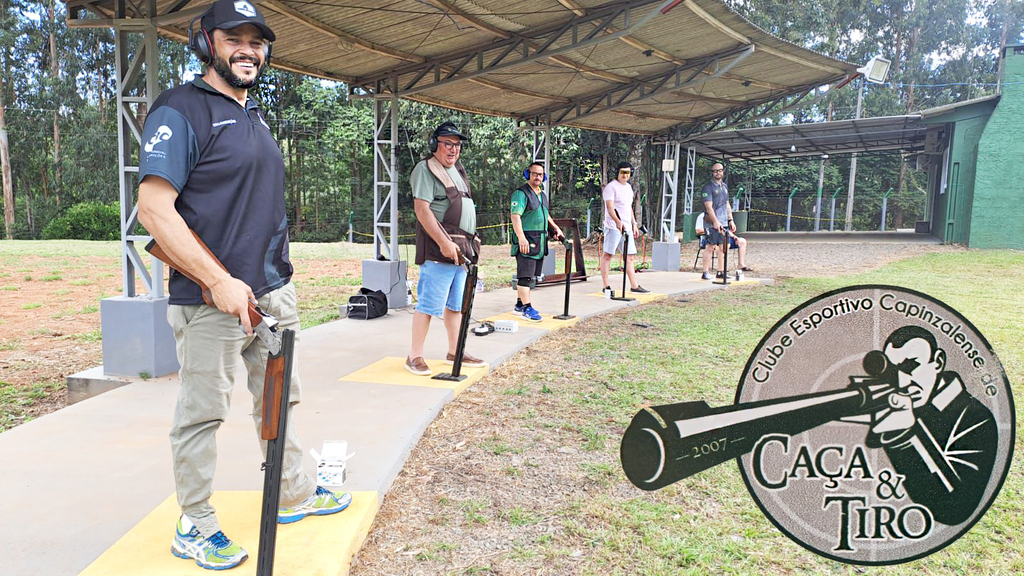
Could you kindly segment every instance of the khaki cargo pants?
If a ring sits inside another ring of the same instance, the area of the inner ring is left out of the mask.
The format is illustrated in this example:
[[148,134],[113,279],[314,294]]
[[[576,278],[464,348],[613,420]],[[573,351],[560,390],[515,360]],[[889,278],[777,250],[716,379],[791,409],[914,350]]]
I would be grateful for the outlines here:
[[[246,367],[248,387],[253,399],[253,417],[258,439],[261,424],[263,388],[268,351],[258,338],[246,336],[239,328],[238,319],[207,305],[170,305],[167,316],[175,336],[177,357],[181,367],[179,374],[180,389],[170,436],[177,496],[180,507],[204,536],[210,536],[221,530],[210,500],[217,460],[216,431],[228,415],[236,363],[240,357]],[[300,386],[297,370],[297,362],[293,362],[290,391],[290,400],[280,496],[280,506],[290,506],[310,496],[315,489],[315,481],[302,470],[303,451],[297,438],[291,408],[300,401]],[[279,329],[290,328],[296,332],[296,349],[299,341],[299,322],[294,284],[290,283],[259,298],[259,306],[279,319]],[[267,442],[260,439],[262,452],[266,458]]]

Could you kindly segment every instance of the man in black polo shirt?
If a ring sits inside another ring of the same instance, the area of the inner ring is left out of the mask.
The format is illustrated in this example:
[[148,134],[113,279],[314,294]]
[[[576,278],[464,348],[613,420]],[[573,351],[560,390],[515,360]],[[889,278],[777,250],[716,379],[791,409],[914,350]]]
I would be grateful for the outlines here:
[[[293,270],[289,260],[283,158],[257,104],[247,96],[268,61],[274,34],[256,8],[246,0],[217,0],[204,15],[189,45],[208,67],[203,77],[160,94],[147,117],[140,160],[139,220],[170,256],[211,288],[214,307],[204,305],[199,286],[175,270],[169,279],[170,301],[168,320],[175,334],[181,386],[170,436],[177,496],[181,511],[171,552],[209,569],[228,569],[246,560],[247,552],[224,535],[209,501],[216,464],[215,432],[227,417],[235,367],[240,356],[247,370],[256,430],[260,429],[262,394],[268,352],[261,340],[254,338],[246,310],[248,300],[258,301],[261,308],[279,319],[279,326],[299,332],[295,290],[290,281]],[[292,425],[291,409],[300,399],[298,374],[293,370],[278,521],[284,523],[343,510],[351,503],[351,495],[321,489],[302,469],[303,452]],[[227,269],[223,271],[192,237],[194,230]]]

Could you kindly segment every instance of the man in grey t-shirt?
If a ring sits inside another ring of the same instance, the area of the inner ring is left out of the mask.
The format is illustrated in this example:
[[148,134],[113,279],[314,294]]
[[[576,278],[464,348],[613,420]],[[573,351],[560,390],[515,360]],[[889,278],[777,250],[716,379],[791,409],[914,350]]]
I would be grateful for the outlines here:
[[[707,244],[713,246],[712,250],[719,250],[727,233],[730,240],[730,247],[738,246],[739,258],[738,270],[747,271],[753,270],[745,264],[746,241],[735,235],[736,227],[732,217],[732,209],[730,204],[728,187],[724,180],[724,167],[720,162],[712,165],[712,180],[702,187],[702,198],[705,208],[704,228],[707,233]],[[702,279],[711,280],[709,270],[710,258],[706,251],[704,261]],[[724,274],[724,259],[719,259],[719,275]]]

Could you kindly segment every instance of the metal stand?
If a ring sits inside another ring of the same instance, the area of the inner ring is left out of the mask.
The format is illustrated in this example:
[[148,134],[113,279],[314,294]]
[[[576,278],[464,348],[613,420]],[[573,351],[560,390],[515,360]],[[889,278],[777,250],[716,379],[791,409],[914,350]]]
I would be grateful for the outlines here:
[[467,377],[461,374],[462,361],[474,299],[478,273],[477,265],[469,264],[464,292],[462,308],[462,317],[453,367],[451,374],[440,372],[431,379],[450,381],[461,381]]
[[576,317],[569,314],[570,287],[572,272],[573,247],[571,243],[563,239],[563,244],[566,249],[565,282],[564,305],[564,309],[563,313],[554,317],[554,319],[561,320],[568,320]]
[[729,233],[728,226],[723,226],[723,236],[724,238],[722,243],[723,251],[723,274],[720,282],[715,282],[725,285],[729,285],[728,274],[728,263],[729,241]]
[[627,255],[630,236],[624,229],[623,232],[622,263],[623,283],[621,296],[614,296],[610,299],[620,301],[633,301],[636,299],[632,298],[626,297],[627,273]]
[[[267,458],[263,465],[264,481],[259,544],[256,572],[258,576],[272,576],[276,543],[281,478],[286,440],[286,431],[289,400],[290,379],[294,360],[294,352],[295,332],[286,328],[281,332],[282,344],[278,356],[271,356],[270,361],[284,354],[284,363],[280,401],[280,406],[272,407],[279,412],[278,428],[276,437],[267,441]],[[264,386],[270,386],[271,382],[265,382]],[[268,378],[272,374],[268,370]]]

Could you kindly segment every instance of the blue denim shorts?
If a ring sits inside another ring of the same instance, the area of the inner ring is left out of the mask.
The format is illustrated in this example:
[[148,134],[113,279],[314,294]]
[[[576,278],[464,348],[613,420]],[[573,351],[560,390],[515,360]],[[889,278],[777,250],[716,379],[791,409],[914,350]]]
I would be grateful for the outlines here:
[[463,298],[467,271],[462,266],[428,260],[420,266],[417,292],[418,300],[416,311],[435,317],[442,318],[444,307],[454,312],[460,312]]

